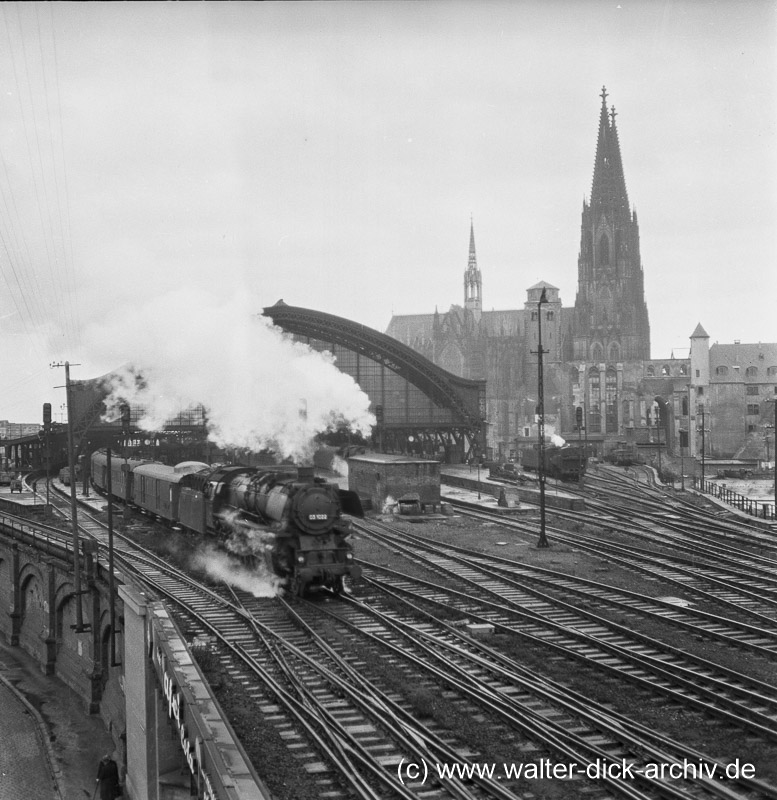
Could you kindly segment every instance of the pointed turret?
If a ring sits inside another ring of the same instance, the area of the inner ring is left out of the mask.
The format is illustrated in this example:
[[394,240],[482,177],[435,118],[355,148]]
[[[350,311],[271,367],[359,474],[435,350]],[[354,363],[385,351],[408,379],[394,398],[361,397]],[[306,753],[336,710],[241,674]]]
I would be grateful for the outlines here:
[[477,266],[474,233],[474,223],[471,216],[470,242],[469,246],[468,267],[464,274],[465,308],[472,311],[476,321],[479,322],[482,311],[482,282],[481,273]]

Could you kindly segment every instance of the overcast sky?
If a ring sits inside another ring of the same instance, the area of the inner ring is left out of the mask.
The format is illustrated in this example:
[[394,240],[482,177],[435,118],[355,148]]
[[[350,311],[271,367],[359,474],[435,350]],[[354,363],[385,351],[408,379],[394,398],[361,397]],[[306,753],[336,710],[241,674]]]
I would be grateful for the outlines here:
[[[615,109],[629,199],[638,212],[653,358],[686,355],[690,333],[700,321],[713,341],[777,341],[777,3],[758,0],[602,2],[377,2],[234,3],[3,3],[0,10],[0,419],[36,421],[46,400],[59,412],[64,374],[48,364],[69,359],[73,378],[92,378],[142,354],[133,351],[133,321],[147,326],[149,300],[189,286],[218,302],[245,295],[256,311],[279,300],[336,314],[384,331],[393,314],[426,313],[461,303],[472,215],[486,309],[523,308],[527,288],[541,279],[558,286],[564,306],[575,304],[582,203],[590,192],[603,84]],[[185,312],[171,301],[174,319],[159,320],[158,347],[191,324],[210,325],[208,305]],[[218,323],[211,335],[229,349],[240,334]]]

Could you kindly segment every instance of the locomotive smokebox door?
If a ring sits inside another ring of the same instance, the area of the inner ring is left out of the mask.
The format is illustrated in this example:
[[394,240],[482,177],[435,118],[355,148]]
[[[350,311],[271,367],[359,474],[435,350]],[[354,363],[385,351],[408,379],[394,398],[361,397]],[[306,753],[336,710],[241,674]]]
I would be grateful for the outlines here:
[[297,525],[302,531],[313,535],[326,533],[330,530],[338,511],[336,503],[330,492],[323,488],[317,486],[304,489],[297,495],[293,510],[294,519]]

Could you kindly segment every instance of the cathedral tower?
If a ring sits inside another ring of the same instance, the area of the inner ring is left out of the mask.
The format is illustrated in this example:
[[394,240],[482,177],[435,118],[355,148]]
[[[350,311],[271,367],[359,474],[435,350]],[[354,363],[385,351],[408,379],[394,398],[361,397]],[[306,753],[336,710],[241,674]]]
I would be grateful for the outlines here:
[[630,211],[615,120],[615,107],[608,112],[606,103],[607,93],[603,87],[596,155],[590,201],[583,203],[580,248],[578,267],[578,289],[575,304],[573,330],[574,360],[597,363],[616,363],[650,358],[650,334],[639,245],[639,233],[636,211]]
[[474,224],[471,218],[471,225],[469,251],[468,266],[464,274],[464,307],[473,312],[476,321],[480,321],[482,310],[482,282],[481,273],[477,266],[474,235]]

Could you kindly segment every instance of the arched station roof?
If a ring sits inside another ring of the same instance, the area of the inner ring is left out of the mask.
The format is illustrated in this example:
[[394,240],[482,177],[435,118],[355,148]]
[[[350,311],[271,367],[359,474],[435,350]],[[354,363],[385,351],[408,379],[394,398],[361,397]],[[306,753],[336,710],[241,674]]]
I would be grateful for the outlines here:
[[335,343],[367,357],[395,372],[419,389],[439,406],[450,409],[459,423],[476,430],[483,428],[485,413],[485,381],[461,378],[441,368],[409,347],[387,335],[344,318],[318,311],[288,305],[282,300],[264,309],[263,314],[271,319],[273,323],[288,333]]

